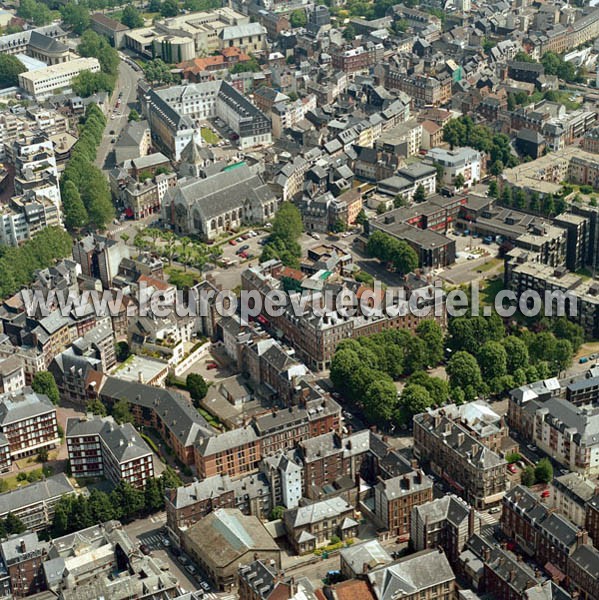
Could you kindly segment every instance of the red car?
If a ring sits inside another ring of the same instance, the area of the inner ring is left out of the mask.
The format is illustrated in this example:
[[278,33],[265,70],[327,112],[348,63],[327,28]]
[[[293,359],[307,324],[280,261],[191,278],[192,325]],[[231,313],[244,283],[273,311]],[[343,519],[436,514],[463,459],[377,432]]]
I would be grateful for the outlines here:
[[230,239],[232,240],[229,240],[229,245],[236,246],[237,244],[237,243],[234,239]]
[[550,496],[550,492],[549,490],[545,490],[541,493],[541,497],[544,498],[548,498]]
[[509,464],[508,466],[508,470],[512,473],[517,473],[517,469],[516,468],[513,464]]
[[217,363],[213,362],[211,362],[207,364],[207,369],[209,370],[213,370],[217,368],[218,367]]
[[247,259],[248,257],[247,253],[245,252],[240,252],[239,255],[242,259]]

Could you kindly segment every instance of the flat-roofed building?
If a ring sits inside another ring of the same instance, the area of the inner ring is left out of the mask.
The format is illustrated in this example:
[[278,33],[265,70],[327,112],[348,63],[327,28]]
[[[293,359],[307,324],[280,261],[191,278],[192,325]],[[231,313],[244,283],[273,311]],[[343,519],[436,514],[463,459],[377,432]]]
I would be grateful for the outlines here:
[[88,71],[95,73],[100,71],[100,66],[99,62],[96,58],[90,57],[88,58],[79,58],[69,61],[57,64],[41,69],[33,71],[21,73],[18,77],[19,86],[26,92],[32,96],[37,100],[42,100],[52,95],[56,92],[70,90],[72,86],[73,79],[83,71]]

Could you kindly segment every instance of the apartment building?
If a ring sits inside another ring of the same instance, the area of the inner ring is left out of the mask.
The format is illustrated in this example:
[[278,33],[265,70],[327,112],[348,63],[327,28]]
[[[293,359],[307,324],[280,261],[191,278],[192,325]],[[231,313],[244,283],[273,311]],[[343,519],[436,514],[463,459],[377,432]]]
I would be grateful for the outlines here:
[[273,456],[264,457],[260,465],[260,470],[269,482],[273,506],[283,506],[287,508],[294,508],[299,505],[300,499],[306,496],[303,477],[304,466],[294,460],[287,454],[280,452]]
[[25,387],[25,374],[22,361],[15,355],[0,359],[0,393],[13,393]]
[[447,104],[451,98],[451,87],[452,81],[450,76],[445,74],[441,75],[437,78],[425,75],[408,75],[399,71],[389,69],[385,76],[386,86],[391,89],[398,89],[404,92],[411,97],[415,107],[437,107]]
[[13,55],[20,54],[26,54],[26,55],[50,65],[63,63],[69,60],[70,47],[65,44],[67,34],[56,22],[52,24],[11,34],[4,35],[0,37],[0,53]]
[[269,519],[274,505],[271,500],[271,493],[269,481],[263,473],[248,475],[234,480],[226,475],[217,475],[174,489],[165,490],[165,501],[167,517],[167,525],[172,532],[177,535],[216,510],[223,508],[237,509],[245,515],[252,515],[262,519]]
[[260,439],[252,425],[243,428],[231,430],[217,435],[203,438],[195,445],[194,454],[196,468],[200,477],[205,478],[221,474],[225,474],[234,477],[256,471],[262,456]]
[[33,392],[32,388],[26,387],[21,390],[0,395],[0,431],[8,443],[12,460],[35,454],[42,448],[52,448],[60,444],[56,414],[56,409],[47,396]]
[[117,486],[121,480],[129,483],[134,487],[143,489],[147,480],[154,476],[153,453],[131,424],[117,425],[111,417],[102,418],[95,417],[90,420],[75,418],[67,419],[66,438],[71,471],[74,477],[105,477]]
[[442,183],[449,186],[455,186],[455,180],[460,175],[463,177],[464,183],[462,187],[466,188],[471,187],[473,183],[481,180],[483,169],[483,155],[479,152],[471,148],[464,147],[452,150],[448,150],[440,148],[433,148],[427,152],[425,160],[443,168],[443,173],[441,179]]
[[[535,290],[543,297],[554,292],[562,292],[564,300],[564,305],[567,311],[570,303],[576,303],[576,312],[572,309],[570,318],[582,326],[586,335],[593,337],[599,334],[599,312],[597,308],[599,301],[599,285],[593,280],[585,279],[574,273],[570,273],[564,268],[554,268],[550,266],[527,261],[525,257],[520,258],[516,255],[513,261],[506,263],[505,281],[518,297],[526,290]],[[554,302],[551,295],[548,295],[549,301]]]
[[55,506],[64,495],[76,494],[74,489],[65,475],[61,473],[31,484],[0,494],[0,518],[4,519],[9,512],[18,517],[29,530],[36,531],[45,529],[52,524]]
[[459,558],[465,548],[468,541],[474,534],[480,533],[481,523],[481,518],[472,507],[456,495],[447,495],[413,507],[411,512],[410,527],[410,541],[416,551],[438,548],[443,549],[450,563],[454,567],[458,564]]
[[354,508],[340,497],[330,499],[318,501],[312,504],[297,507],[286,511],[283,518],[288,539],[297,555],[312,552],[317,548],[329,544],[334,535],[342,540],[351,539],[357,535],[358,523],[354,519]]
[[598,489],[591,499],[588,500],[585,506],[585,514],[584,527],[592,541],[599,540],[599,491]]
[[100,390],[100,399],[109,406],[123,398],[127,399],[131,411],[134,417],[136,426],[151,427],[156,429],[169,447],[173,450],[178,459],[185,464],[193,465],[193,445],[199,437],[210,436],[215,433],[187,399],[175,392],[150,385],[109,376],[105,380]]
[[550,484],[550,504],[569,520],[580,527],[584,527],[587,514],[587,506],[592,500],[599,490],[598,486],[593,482],[577,473],[568,473],[555,478]]
[[26,532],[18,535],[12,535],[0,544],[0,555],[10,583],[7,594],[2,595],[19,598],[35,594],[45,589],[45,583],[43,573],[43,563],[46,553],[45,543],[39,540],[36,533]]
[[19,74],[18,79],[20,87],[37,101],[44,100],[59,91],[71,91],[73,79],[83,71],[89,71],[93,73],[100,72],[100,64],[96,58],[78,58],[64,62],[55,64],[44,68]]
[[509,490],[504,497],[501,518],[501,527],[504,534],[515,541],[524,552],[535,559],[540,565],[550,563],[562,572],[566,574],[569,557],[579,545],[587,543],[587,534],[563,516],[547,508],[536,494],[524,486],[519,485]]
[[380,481],[374,488],[374,514],[376,518],[388,532],[390,536],[397,536],[401,538],[409,538],[411,529],[411,516],[413,507],[426,503],[433,499],[433,482],[419,469],[401,476]]
[[[376,600],[392,600],[396,596],[396,589],[405,589],[402,600],[434,600],[432,599],[451,600],[455,595],[456,585],[454,573],[443,551],[435,549],[418,552],[393,563],[373,570],[367,574],[367,578]],[[405,581],[411,582],[410,586],[406,589]]]
[[495,452],[488,448],[459,422],[446,415],[440,410],[433,413],[425,413],[414,416],[414,452],[417,458],[429,463],[432,470],[448,482],[450,486],[456,489],[476,508],[484,509],[497,504],[503,496],[507,487],[507,462]]
[[384,47],[382,43],[374,43],[369,41],[362,45],[355,47],[335,47],[331,53],[332,65],[334,69],[348,73],[354,73],[362,71],[366,71],[370,68],[380,63],[384,57]]

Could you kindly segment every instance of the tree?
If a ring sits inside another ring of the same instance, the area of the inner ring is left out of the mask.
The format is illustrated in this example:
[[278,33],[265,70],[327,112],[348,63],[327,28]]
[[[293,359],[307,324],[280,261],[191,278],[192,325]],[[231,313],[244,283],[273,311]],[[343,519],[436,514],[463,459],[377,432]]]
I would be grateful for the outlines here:
[[49,454],[48,449],[47,447],[43,447],[38,450],[37,457],[37,461],[43,463],[44,463],[48,461]]
[[115,420],[120,424],[127,423],[133,423],[134,419],[132,414],[130,411],[128,402],[124,397],[115,403],[112,409],[112,415]]
[[432,319],[425,319],[419,323],[416,329],[416,335],[425,342],[427,353],[426,365],[436,365],[440,363],[444,355],[444,336],[443,331],[437,322]]
[[508,463],[511,464],[515,463],[521,460],[521,458],[522,458],[520,454],[516,452],[511,452],[506,454],[505,458]]
[[405,363],[405,369],[409,374],[424,369],[428,366],[428,361],[429,355],[426,343],[419,337],[411,337],[408,342],[406,350]]
[[132,29],[143,27],[144,23],[143,17],[138,10],[129,4],[124,8],[123,13],[121,17],[121,23]]
[[0,54],[0,88],[12,87],[18,85],[18,75],[26,71],[27,69],[23,64],[16,56],[8,54]]
[[107,411],[105,406],[99,398],[95,398],[88,401],[86,405],[86,412],[101,416],[107,416]]
[[480,369],[476,360],[469,352],[457,351],[452,357],[448,363],[447,368],[447,372],[449,376],[450,387],[454,389],[459,388],[463,390],[466,400],[470,401],[477,397],[483,386],[483,381]]
[[455,177],[454,182],[454,184],[456,188],[456,189],[460,189],[464,186],[465,182],[464,174],[460,173]]
[[169,67],[163,60],[156,58],[144,64],[144,73],[149,82],[156,84],[162,83],[167,84],[173,82],[173,76]]
[[571,364],[573,353],[572,344],[566,339],[560,339],[556,341],[553,355],[551,358],[555,371],[559,374],[561,372],[566,370]]
[[271,235],[286,240],[297,240],[300,236],[303,230],[303,225],[299,209],[293,204],[289,202],[284,202],[281,205],[273,221]]
[[286,509],[284,506],[278,505],[271,510],[270,520],[277,520],[282,519]]
[[181,479],[175,470],[171,467],[167,466],[163,472],[159,479],[162,491],[169,489],[175,489],[183,484]]
[[351,41],[355,39],[357,34],[355,29],[353,25],[350,22],[350,24],[346,26],[345,30],[343,32],[343,38],[347,41]]
[[161,510],[164,506],[164,497],[158,480],[152,477],[146,480],[144,492],[144,508],[149,513]]
[[426,199],[426,191],[423,185],[419,184],[416,189],[413,197],[414,201],[419,203],[425,201]]
[[505,350],[507,359],[507,371],[512,374],[517,370],[527,365],[529,360],[528,348],[523,340],[515,336],[509,336],[504,339],[501,342]]
[[143,510],[145,497],[143,491],[135,488],[129,483],[123,480],[121,480],[118,485],[113,491],[111,495],[114,503],[121,507],[122,511],[122,516],[125,518],[132,518]]
[[400,402],[402,408],[409,417],[410,419],[413,415],[425,412],[427,408],[431,407],[433,403],[432,397],[427,389],[421,385],[409,383],[402,392]]
[[75,33],[79,35],[83,34],[90,27],[90,13],[86,4],[82,3],[68,2],[61,9],[62,22]]
[[206,382],[203,377],[199,374],[194,373],[190,373],[186,379],[186,387],[191,397],[196,405],[206,396],[208,390],[208,386]]
[[488,191],[488,195],[493,198],[497,198],[499,193],[498,188],[497,182],[495,180],[491,180],[489,184]]
[[507,374],[507,353],[504,347],[500,342],[492,341],[488,341],[482,346],[478,356],[478,362],[482,375],[485,380],[490,380],[501,377]]
[[118,508],[113,506],[109,494],[97,489],[92,489],[88,501],[88,508],[93,522],[98,523],[102,523],[119,517],[118,513]]
[[18,517],[11,512],[9,512],[5,519],[5,527],[8,534],[19,534],[23,533],[26,529],[26,527],[19,517]]
[[53,375],[47,371],[39,371],[34,376],[31,386],[33,390],[37,393],[46,395],[51,400],[53,404],[58,405],[60,401],[60,394]]
[[161,0],[150,0],[149,4],[148,5],[148,11],[151,12],[161,12],[161,7],[162,5]]
[[290,17],[290,23],[293,28],[301,27],[305,27],[307,23],[307,18],[306,13],[303,9],[298,9],[291,12]]
[[433,404],[437,406],[441,406],[447,401],[449,394],[449,387],[446,381],[438,377],[431,376],[422,370],[411,375],[408,380],[407,384],[415,384],[425,388],[430,395]]
[[394,383],[388,378],[377,378],[377,380],[372,382],[368,387],[364,399],[364,413],[369,422],[381,424],[385,424],[390,421],[394,413],[397,403],[397,390]]
[[128,116],[128,120],[129,122],[134,121],[140,121],[141,118],[139,114],[135,109],[131,109],[131,110]]
[[164,0],[160,8],[160,13],[164,18],[174,17],[179,14],[179,5],[177,0]]
[[532,466],[528,465],[524,469],[521,473],[521,482],[523,486],[531,487],[535,482],[535,471]]
[[116,342],[115,348],[117,361],[120,362],[124,362],[130,355],[130,349],[128,343],[124,341]]
[[70,231],[78,230],[87,225],[89,221],[89,217],[77,188],[73,182],[67,179],[62,185],[61,194],[65,224]]
[[534,475],[536,483],[549,483],[553,478],[553,468],[551,462],[546,458],[542,458],[536,465],[534,469]]

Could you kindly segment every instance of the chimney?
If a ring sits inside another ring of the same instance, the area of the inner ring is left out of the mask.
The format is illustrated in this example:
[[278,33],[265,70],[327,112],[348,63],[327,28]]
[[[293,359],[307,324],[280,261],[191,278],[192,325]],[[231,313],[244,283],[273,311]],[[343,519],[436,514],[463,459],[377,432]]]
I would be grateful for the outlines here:
[[20,539],[19,544],[20,551],[23,553],[25,553],[26,549],[25,539]]
[[475,523],[475,517],[476,519],[475,511],[474,507],[470,507],[468,518],[468,537],[470,538],[472,537],[474,533]]
[[588,533],[586,530],[582,530],[577,532],[576,536],[577,540],[576,546],[579,547],[583,545],[587,545],[588,543]]
[[140,371],[142,370],[138,371],[138,381],[140,384],[144,384],[144,379],[142,371]]

